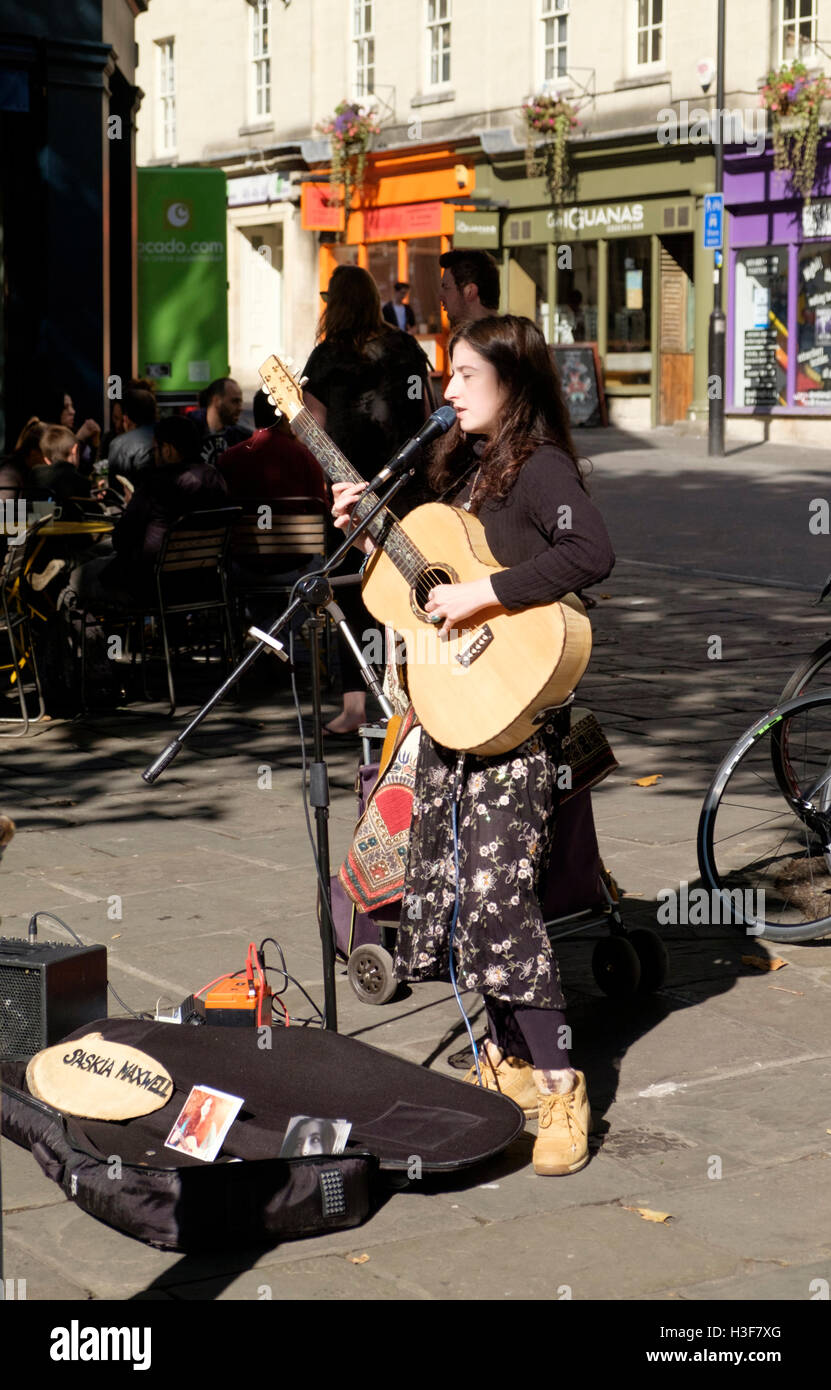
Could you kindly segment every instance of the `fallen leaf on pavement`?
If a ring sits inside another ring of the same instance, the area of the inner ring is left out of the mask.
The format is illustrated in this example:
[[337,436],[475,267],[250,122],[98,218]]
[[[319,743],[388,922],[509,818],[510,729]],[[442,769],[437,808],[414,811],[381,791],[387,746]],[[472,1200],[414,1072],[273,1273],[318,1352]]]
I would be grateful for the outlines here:
[[631,1206],[625,1206],[624,1209],[639,1214],[643,1219],[654,1222],[660,1223],[664,1223],[672,1218],[670,1213],[656,1211],[651,1209]]
[[777,970],[787,965],[788,962],[783,959],[778,957],[770,958],[759,956],[744,955],[741,958],[742,963],[757,969],[766,971]]
[[804,991],[791,990],[784,987],[770,985],[769,988],[801,997],[804,997]]
[[356,1257],[349,1257],[351,1263],[358,1265],[364,1264],[370,1260],[370,1257],[368,1253],[364,1253]]
[[116,933],[111,936],[111,940],[116,940],[120,938],[122,934],[123,933]]
[[662,780],[663,774],[656,774],[637,779],[630,784],[634,785],[647,787],[657,783],[658,780]]

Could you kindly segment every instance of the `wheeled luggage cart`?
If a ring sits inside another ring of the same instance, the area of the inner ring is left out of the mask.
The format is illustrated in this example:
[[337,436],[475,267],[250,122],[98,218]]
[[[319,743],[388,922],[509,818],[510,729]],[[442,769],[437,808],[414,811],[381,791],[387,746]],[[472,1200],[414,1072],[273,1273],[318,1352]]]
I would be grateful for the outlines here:
[[[590,788],[570,796],[560,808],[542,898],[551,943],[606,924],[610,935],[595,944],[591,966],[598,986],[609,996],[618,998],[653,992],[662,985],[668,969],[668,954],[661,936],[643,927],[628,933],[622,920],[619,890],[602,863],[594,823]],[[360,1000],[379,1006],[393,999],[399,985],[393,974],[393,956],[400,913],[400,901],[367,913],[359,911],[335,876],[331,881],[337,952],[346,960],[348,980]],[[378,762],[372,760],[372,743],[383,741],[386,730],[380,726],[361,726],[362,760],[358,776],[359,816],[378,774]]]

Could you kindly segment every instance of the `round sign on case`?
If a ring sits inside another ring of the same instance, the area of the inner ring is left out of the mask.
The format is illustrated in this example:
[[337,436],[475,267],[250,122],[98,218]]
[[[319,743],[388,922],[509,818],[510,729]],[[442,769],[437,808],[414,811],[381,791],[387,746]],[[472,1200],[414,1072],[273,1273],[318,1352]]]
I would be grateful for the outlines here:
[[174,1083],[166,1069],[152,1057],[135,1047],[104,1039],[101,1033],[91,1033],[43,1050],[32,1057],[26,1068],[26,1083],[32,1095],[64,1113],[81,1117],[108,1120],[124,1120],[151,1113],[163,1107],[174,1095]]

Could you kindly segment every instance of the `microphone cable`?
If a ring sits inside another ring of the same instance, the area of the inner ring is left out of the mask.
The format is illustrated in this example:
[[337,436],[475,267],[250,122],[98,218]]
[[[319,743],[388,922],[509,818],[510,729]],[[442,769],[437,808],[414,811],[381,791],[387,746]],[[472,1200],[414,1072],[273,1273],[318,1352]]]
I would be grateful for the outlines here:
[[479,1087],[483,1085],[478,1056],[478,1052],[470,1022],[463,1005],[457,983],[453,949],[455,931],[460,910],[458,823],[458,795],[454,793],[452,805],[452,826],[454,861],[455,889],[454,907],[449,936],[449,961],[451,981],[456,1001],[468,1034],[473,1052],[473,1056]]
[[[53,913],[46,910],[38,910],[33,913],[29,920],[27,931],[27,940],[31,943],[36,940],[38,919],[45,917],[56,923],[70,934],[81,948],[88,946],[74,929]],[[151,1016],[147,1013],[141,1014],[137,1013],[121,999],[108,977],[107,986],[121,1007],[130,1015],[140,1021],[145,1021]]]

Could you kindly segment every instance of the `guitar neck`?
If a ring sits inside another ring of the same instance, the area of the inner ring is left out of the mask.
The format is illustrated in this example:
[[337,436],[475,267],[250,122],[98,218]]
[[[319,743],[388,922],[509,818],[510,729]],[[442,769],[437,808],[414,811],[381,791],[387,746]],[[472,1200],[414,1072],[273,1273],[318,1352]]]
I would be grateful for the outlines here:
[[[346,482],[362,484],[366,481],[336,446],[306,407],[302,407],[290,421],[290,429],[309,449],[332,482]],[[403,575],[413,585],[418,574],[428,563],[408,538],[392,512],[386,506],[369,525],[369,533],[376,542],[382,541],[384,549]],[[354,514],[357,519],[366,514],[379,500],[376,493],[367,493],[358,503]]]

